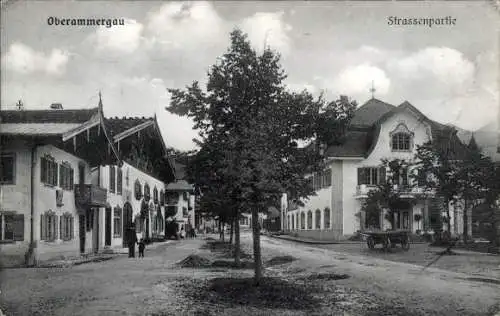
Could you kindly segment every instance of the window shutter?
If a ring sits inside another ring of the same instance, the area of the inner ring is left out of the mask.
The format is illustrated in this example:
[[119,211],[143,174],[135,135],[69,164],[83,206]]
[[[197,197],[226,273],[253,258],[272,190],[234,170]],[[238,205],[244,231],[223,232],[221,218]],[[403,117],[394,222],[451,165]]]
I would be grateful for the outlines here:
[[70,172],[70,180],[69,187],[70,185],[70,190],[73,190],[74,186],[74,171],[71,167]]
[[64,229],[63,216],[60,216],[59,219],[59,228],[60,226],[59,235],[59,239],[63,240],[65,239],[64,232],[65,230]]
[[64,166],[62,164],[60,165],[59,166],[59,186],[64,189],[65,187],[64,171],[63,173]]
[[46,160],[43,158],[41,158],[40,171],[40,180],[42,183],[46,182]]
[[70,238],[73,239],[74,237],[74,218],[72,215],[70,218]]
[[379,178],[380,184],[385,184],[386,182],[386,168],[384,167],[380,167],[379,170]]
[[359,168],[357,169],[358,185],[364,184],[362,182],[363,176],[362,171],[363,173],[363,168]]
[[57,217],[58,217],[57,215],[53,215],[54,232],[54,235],[52,239],[55,240],[57,239],[59,229],[58,231],[58,227],[59,228],[57,224]]
[[325,180],[327,180],[326,184],[328,185],[326,186],[331,186],[332,184],[332,171],[331,169],[327,169],[326,175],[327,179]]
[[24,239],[24,215],[22,214],[18,214],[13,216],[13,235],[15,241],[23,241]]
[[54,173],[53,183],[56,187],[57,186],[58,172],[58,164],[54,162],[53,161]]
[[45,234],[45,216],[42,214],[40,217],[40,240],[44,240],[46,239]]

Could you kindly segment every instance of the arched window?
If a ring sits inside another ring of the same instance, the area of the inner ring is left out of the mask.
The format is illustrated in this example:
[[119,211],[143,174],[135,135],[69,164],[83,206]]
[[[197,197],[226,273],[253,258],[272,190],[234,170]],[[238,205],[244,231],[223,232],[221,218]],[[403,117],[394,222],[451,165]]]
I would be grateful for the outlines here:
[[308,229],[312,229],[313,226],[312,223],[313,225],[312,220],[312,212],[313,211],[309,210],[307,216],[307,227]]
[[330,229],[330,210],[329,208],[325,208],[324,211],[324,229]]
[[317,229],[321,229],[321,212],[318,208],[315,212],[315,225],[316,223],[315,228]]
[[158,204],[159,200],[158,194],[158,190],[156,186],[155,186],[153,190],[153,200],[155,204]]
[[165,194],[163,189],[161,189],[159,195],[159,201],[161,206],[164,206],[165,204]]
[[412,142],[413,134],[407,127],[404,123],[400,123],[390,134],[391,140],[391,149],[394,151],[412,151]]
[[295,216],[293,213],[291,216],[291,227],[290,225],[291,230],[294,230],[295,228]]
[[142,196],[142,186],[139,180],[136,180],[134,184],[134,192],[136,200],[141,200]]
[[300,219],[300,229],[304,230],[305,228],[305,212],[301,212]]
[[146,183],[145,182],[144,189],[144,199],[147,203],[150,200],[151,196],[150,188],[148,184]]

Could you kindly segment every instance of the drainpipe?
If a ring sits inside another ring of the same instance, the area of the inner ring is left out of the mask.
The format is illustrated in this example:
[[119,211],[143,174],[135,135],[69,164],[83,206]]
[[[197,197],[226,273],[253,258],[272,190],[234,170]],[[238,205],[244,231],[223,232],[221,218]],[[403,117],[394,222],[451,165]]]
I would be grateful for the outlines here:
[[30,206],[31,210],[30,223],[30,242],[28,252],[26,258],[26,265],[32,265],[36,264],[36,260],[34,250],[36,247],[34,237],[34,221],[35,211],[34,200],[35,202],[34,195],[35,190],[36,162],[36,150],[38,146],[34,145],[31,150],[31,179],[30,188],[31,192],[30,197]]

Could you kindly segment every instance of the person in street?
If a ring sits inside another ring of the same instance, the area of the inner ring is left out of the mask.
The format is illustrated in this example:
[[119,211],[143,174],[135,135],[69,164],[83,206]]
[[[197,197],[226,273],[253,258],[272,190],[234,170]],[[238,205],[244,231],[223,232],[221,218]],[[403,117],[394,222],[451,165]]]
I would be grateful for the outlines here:
[[182,227],[181,230],[180,235],[181,239],[184,239],[185,238],[185,234],[184,227]]
[[129,231],[129,235],[127,239],[128,241],[129,254],[129,258],[131,258],[135,257],[135,245],[137,242],[138,241],[136,233],[134,227],[130,227],[128,233]]
[[143,238],[142,237],[138,243],[139,257],[140,258],[144,258],[145,243]]

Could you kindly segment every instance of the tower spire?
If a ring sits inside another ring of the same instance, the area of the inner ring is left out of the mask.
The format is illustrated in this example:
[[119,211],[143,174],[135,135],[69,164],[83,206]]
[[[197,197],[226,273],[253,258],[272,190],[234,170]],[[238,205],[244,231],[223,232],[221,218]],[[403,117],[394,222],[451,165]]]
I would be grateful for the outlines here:
[[103,109],[102,98],[101,92],[99,89],[99,96],[98,111],[101,113],[103,113]]
[[374,94],[376,90],[374,86],[374,82],[372,79],[372,85],[369,91],[370,91],[372,95],[372,99],[374,99]]

